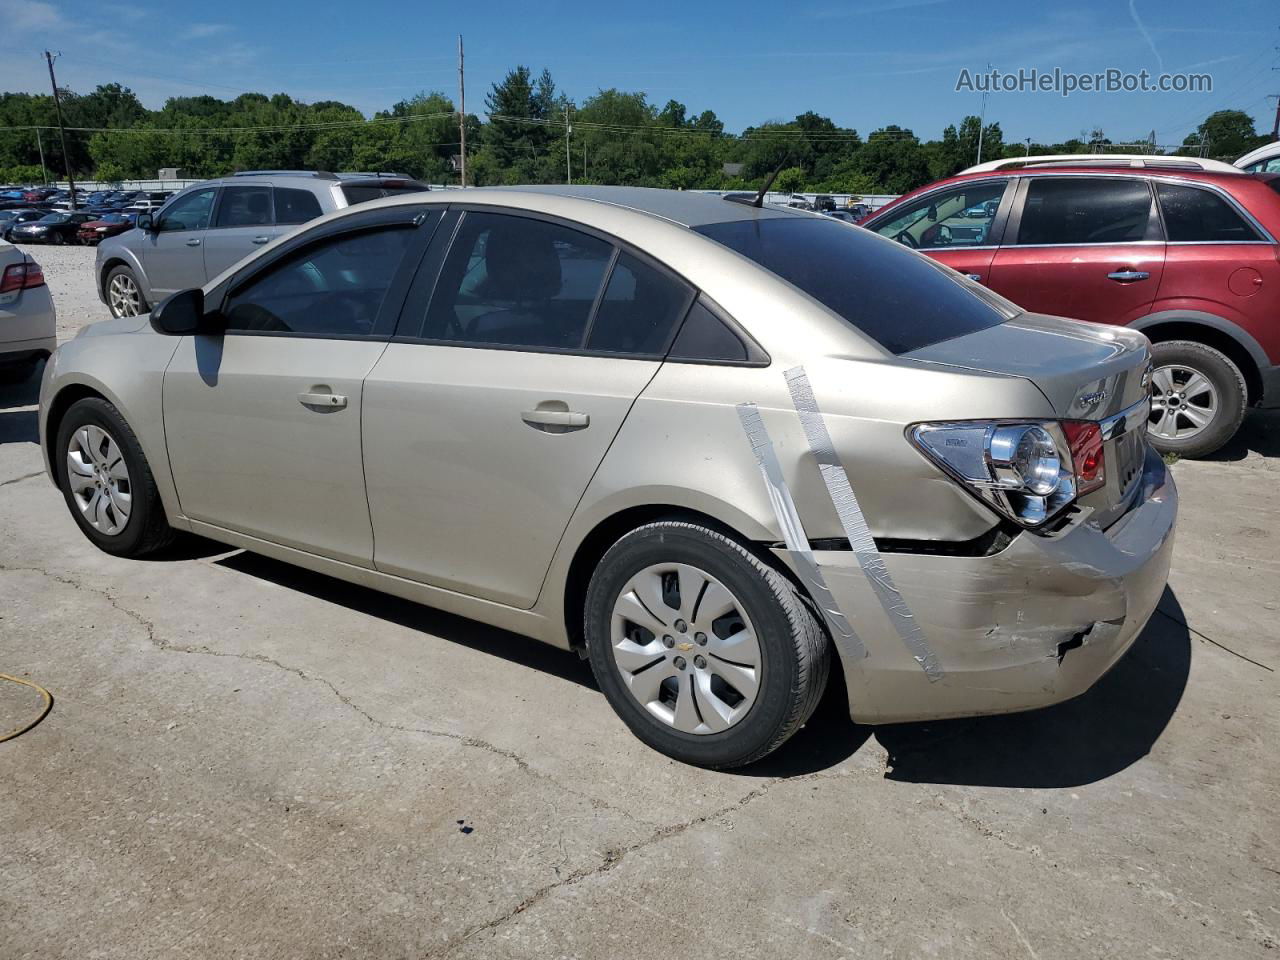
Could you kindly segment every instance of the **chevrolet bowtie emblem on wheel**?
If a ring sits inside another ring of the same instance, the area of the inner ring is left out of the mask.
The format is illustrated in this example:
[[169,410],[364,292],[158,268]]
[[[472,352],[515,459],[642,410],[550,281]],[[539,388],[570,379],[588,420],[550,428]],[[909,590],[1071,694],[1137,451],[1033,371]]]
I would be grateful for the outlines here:
[[677,644],[677,648],[683,652],[687,652],[693,649],[694,644],[690,642],[682,642]]

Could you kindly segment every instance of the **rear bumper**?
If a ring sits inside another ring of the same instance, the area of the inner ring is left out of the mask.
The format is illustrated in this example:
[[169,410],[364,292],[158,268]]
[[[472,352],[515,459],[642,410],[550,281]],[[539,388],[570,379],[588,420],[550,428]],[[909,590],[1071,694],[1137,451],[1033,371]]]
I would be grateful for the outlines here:
[[941,666],[942,676],[932,682],[899,637],[851,552],[821,552],[816,555],[833,594],[869,652],[857,662],[844,662],[852,717],[858,722],[883,723],[1014,712],[1050,705],[1083,694],[1126,652],[1150,618],[1167,582],[1179,496],[1160,456],[1149,450],[1144,465],[1143,488],[1133,508],[1103,532],[1085,516],[1051,538],[1022,533],[1001,553],[985,557],[956,557],[898,553],[884,555],[886,566]]

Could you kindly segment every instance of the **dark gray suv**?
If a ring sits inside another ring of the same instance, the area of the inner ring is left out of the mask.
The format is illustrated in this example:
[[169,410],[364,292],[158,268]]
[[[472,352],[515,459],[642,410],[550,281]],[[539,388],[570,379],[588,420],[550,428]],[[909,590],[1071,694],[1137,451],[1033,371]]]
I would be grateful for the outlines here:
[[115,317],[139,315],[173,292],[201,286],[237,262],[298,225],[335,210],[381,197],[428,190],[427,185],[399,174],[292,171],[249,171],[197,184],[178,193],[154,214],[140,214],[135,229],[103,241],[98,247],[95,272],[99,295]]

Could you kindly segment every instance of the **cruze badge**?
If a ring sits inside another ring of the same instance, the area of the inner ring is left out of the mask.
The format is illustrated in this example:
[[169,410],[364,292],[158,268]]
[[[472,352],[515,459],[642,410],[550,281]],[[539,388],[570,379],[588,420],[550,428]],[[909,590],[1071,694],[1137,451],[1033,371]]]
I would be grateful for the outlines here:
[[1105,390],[1100,390],[1089,393],[1083,394],[1078,397],[1078,404],[1082,406],[1093,406],[1101,403],[1106,400],[1108,395]]

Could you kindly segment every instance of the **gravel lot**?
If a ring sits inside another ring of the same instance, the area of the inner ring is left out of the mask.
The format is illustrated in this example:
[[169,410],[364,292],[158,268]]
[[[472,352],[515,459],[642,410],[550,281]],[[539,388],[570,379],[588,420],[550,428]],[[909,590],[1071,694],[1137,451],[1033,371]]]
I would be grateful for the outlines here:
[[[1183,510],[1170,588],[1134,650],[1084,698],[1030,715],[871,729],[848,723],[835,690],[806,729],[766,764],[730,776],[679,766],[642,747],[613,715],[577,658],[504,633],[237,551],[200,545],[151,563],[112,559],[87,544],[43,474],[35,437],[35,384],[0,391],[0,668],[49,687],[57,701],[42,725],[0,747],[0,958],[275,957],[689,957],[1204,958],[1275,957],[1280,934],[1280,683],[1280,559],[1280,416],[1253,416],[1239,439],[1215,461],[1177,463]],[[60,336],[106,314],[92,290],[92,249],[35,248],[58,303]],[[25,689],[0,683],[0,733],[38,706]]]

